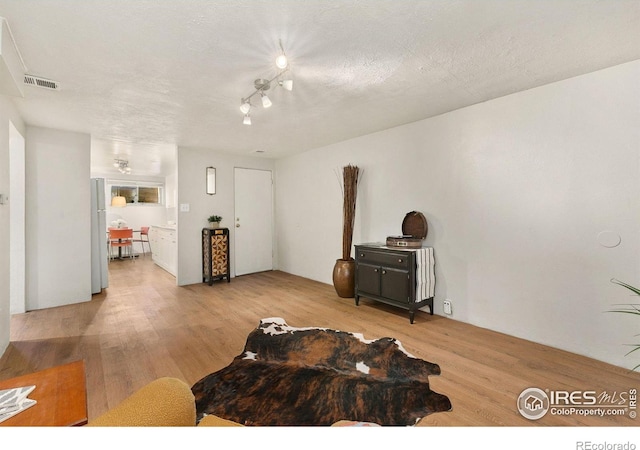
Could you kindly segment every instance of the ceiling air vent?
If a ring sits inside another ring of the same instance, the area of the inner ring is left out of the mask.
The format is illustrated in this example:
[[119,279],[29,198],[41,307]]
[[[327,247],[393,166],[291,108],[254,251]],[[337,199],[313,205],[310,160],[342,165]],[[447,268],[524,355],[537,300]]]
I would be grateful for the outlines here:
[[52,90],[59,90],[59,83],[54,81],[43,78],[30,75],[25,75],[24,79],[24,83],[27,85],[39,87]]

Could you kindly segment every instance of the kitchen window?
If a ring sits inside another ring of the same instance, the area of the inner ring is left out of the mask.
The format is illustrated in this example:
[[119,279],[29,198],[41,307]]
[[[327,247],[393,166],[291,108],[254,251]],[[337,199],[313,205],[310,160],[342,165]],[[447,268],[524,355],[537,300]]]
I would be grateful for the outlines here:
[[118,196],[125,197],[127,204],[149,204],[162,205],[162,196],[163,186],[144,183],[140,181],[140,184],[133,185],[113,184],[110,187],[111,198]]

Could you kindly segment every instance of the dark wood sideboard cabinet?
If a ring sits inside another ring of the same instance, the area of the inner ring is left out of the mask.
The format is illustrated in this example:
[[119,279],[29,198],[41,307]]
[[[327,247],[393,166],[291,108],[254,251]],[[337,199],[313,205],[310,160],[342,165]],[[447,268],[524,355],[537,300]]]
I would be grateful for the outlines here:
[[220,280],[226,278],[230,283],[229,228],[202,228],[202,234],[203,282],[212,285],[214,280]]
[[402,249],[387,247],[383,244],[374,243],[355,245],[355,305],[359,306],[360,296],[409,310],[409,322],[413,324],[416,310],[425,306],[429,306],[430,314],[433,315],[435,284],[435,278],[433,248],[429,247],[424,247],[417,249]]

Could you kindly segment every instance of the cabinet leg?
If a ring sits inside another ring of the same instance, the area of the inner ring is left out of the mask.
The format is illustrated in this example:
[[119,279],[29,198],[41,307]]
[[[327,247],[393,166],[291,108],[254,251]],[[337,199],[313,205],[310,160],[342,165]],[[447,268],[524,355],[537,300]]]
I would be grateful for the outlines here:
[[412,324],[414,323],[415,311],[411,310],[409,313],[409,315],[410,323]]
[[359,295],[355,295],[355,305],[358,306],[359,306],[359,301],[360,297]]

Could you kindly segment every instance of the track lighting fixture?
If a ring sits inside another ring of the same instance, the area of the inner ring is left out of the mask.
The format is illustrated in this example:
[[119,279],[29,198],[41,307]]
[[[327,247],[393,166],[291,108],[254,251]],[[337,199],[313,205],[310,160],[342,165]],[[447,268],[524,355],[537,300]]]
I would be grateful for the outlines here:
[[271,87],[272,82],[277,82],[277,86],[283,87],[286,91],[292,91],[293,87],[293,81],[291,78],[281,79],[284,74],[289,71],[289,62],[283,49],[281,41],[279,41],[281,53],[276,59],[276,66],[280,71],[271,79],[265,79],[259,78],[254,81],[254,92],[241,100],[240,110],[244,115],[243,124],[251,125],[251,118],[249,114],[252,107],[250,99],[257,94],[259,94],[263,108],[268,108],[272,106],[272,101],[266,93]]
[[119,159],[115,159],[114,162],[114,167],[118,168],[119,171],[124,174],[129,174],[131,173],[131,169],[128,165],[128,161]]

